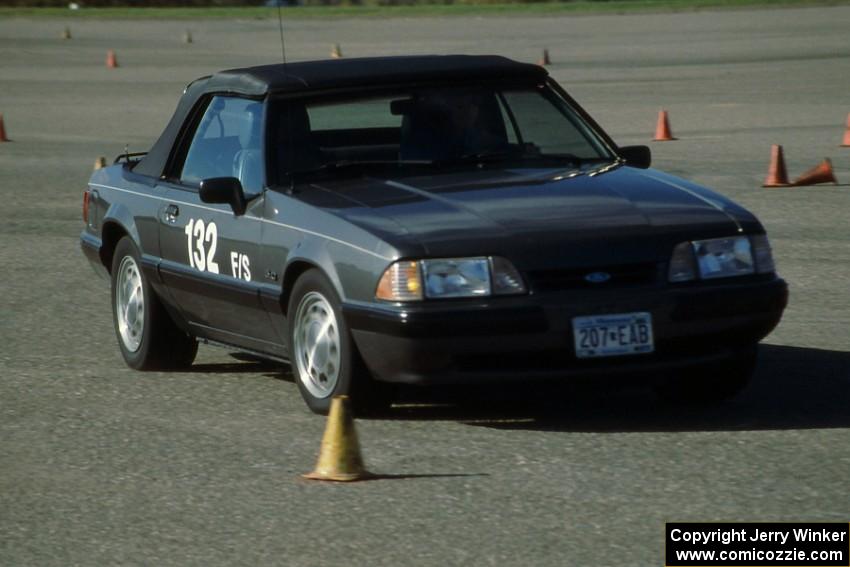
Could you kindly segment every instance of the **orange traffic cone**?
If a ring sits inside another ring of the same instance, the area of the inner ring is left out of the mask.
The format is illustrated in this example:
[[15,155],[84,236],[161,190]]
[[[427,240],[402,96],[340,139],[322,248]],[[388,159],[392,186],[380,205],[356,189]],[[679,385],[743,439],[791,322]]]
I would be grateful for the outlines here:
[[654,141],[669,141],[676,140],[671,131],[668,118],[668,114],[666,110],[660,110],[658,117]]
[[106,158],[103,156],[99,156],[95,161],[93,169],[94,171],[107,167],[107,165]]
[[850,114],[848,114],[846,129],[841,146],[844,147],[850,147]]
[[331,58],[338,59],[343,57],[340,45],[335,43],[332,47],[331,52]]
[[0,142],[8,142],[10,141],[7,137],[5,129],[4,121],[2,113],[0,113]]
[[115,68],[119,67],[116,56],[113,50],[110,50],[107,52],[106,65],[107,68]]
[[788,177],[784,157],[782,145],[772,145],[771,154],[771,160],[768,174],[762,186],[765,187],[784,187],[789,185]]
[[307,479],[329,481],[351,481],[362,480],[375,477],[365,469],[355,428],[354,421],[349,408],[349,400],[347,396],[337,396],[332,399],[331,406],[321,445],[320,453],[314,472],[302,476]]
[[542,53],[541,59],[538,61],[538,65],[541,66],[546,66],[551,65],[551,61],[548,49],[544,49]]
[[831,162],[829,158],[825,158],[820,164],[805,172],[792,183],[793,186],[804,186],[825,183],[830,183],[837,184],[837,180],[834,175]]

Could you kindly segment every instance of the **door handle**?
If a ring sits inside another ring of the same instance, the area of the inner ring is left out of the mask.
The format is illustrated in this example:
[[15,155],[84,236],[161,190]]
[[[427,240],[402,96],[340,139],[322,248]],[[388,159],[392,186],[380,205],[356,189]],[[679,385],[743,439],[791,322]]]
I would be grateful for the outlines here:
[[165,222],[174,223],[176,222],[179,215],[179,207],[174,204],[169,204],[166,208],[163,214],[163,219]]

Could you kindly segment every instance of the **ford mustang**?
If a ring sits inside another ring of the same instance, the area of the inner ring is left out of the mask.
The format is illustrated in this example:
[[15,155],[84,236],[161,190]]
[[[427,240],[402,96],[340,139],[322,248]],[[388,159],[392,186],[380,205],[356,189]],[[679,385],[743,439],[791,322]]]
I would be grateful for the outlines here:
[[176,369],[192,364],[200,341],[290,362],[300,392],[311,410],[323,414],[334,396],[347,393],[360,408],[377,408],[391,401],[391,384],[485,384],[510,380],[528,384],[584,377],[645,377],[666,398],[697,402],[721,401],[743,389],[755,367],[758,343],[778,324],[787,302],[787,285],[777,275],[765,230],[753,214],[716,192],[651,168],[647,146],[618,146],[542,68],[493,56],[414,56],[300,62],[222,71],[189,84],[166,128],[147,153],[119,155],[115,163],[94,173],[84,194],[83,251],[97,271],[111,281],[111,304],[118,345],[127,365],[137,369]]

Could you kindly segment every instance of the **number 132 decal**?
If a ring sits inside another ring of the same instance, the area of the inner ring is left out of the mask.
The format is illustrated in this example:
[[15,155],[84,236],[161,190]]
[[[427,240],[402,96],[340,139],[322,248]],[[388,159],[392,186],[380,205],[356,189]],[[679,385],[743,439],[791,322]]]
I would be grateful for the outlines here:
[[[219,266],[215,259],[218,232],[215,222],[204,223],[201,219],[190,219],[184,229],[187,239],[187,248],[190,266],[199,270],[219,274]],[[233,277],[251,282],[250,259],[247,255],[235,251],[230,253],[231,263],[231,270]]]
[[213,222],[206,223],[201,219],[190,219],[184,230],[187,238],[187,246],[190,266],[199,270],[219,274],[219,264],[214,260],[217,247],[217,225]]

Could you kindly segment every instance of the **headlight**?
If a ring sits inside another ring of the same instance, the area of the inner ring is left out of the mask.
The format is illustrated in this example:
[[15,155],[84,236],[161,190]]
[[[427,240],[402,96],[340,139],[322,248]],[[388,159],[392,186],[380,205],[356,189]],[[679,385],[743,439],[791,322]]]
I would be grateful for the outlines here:
[[697,241],[693,242],[694,251],[702,279],[711,279],[753,274],[755,271],[750,242],[747,237],[736,237]]
[[393,264],[385,271],[380,280],[376,292],[376,299],[401,302],[426,299],[484,297],[494,295],[526,294],[526,289],[521,277],[516,269],[508,260],[498,257],[432,259],[415,261],[400,261]]
[[471,258],[469,259],[452,259],[426,260],[422,262],[426,297],[433,298],[475,297],[489,295],[491,291],[491,285],[489,267],[489,260],[485,258]]
[[713,279],[772,272],[774,268],[769,244],[765,235],[755,235],[751,237],[744,236],[693,241],[681,243],[675,247],[671,259],[668,276],[669,282],[683,282],[698,279]]

